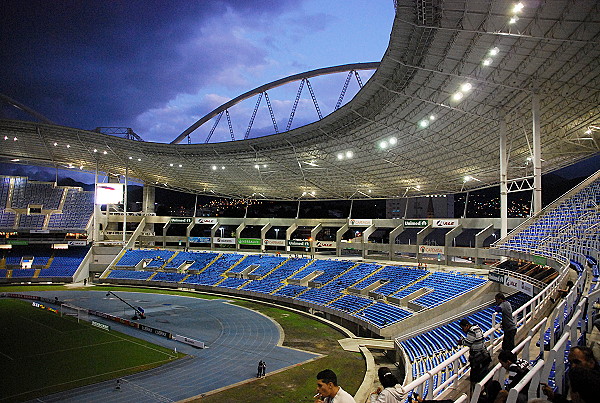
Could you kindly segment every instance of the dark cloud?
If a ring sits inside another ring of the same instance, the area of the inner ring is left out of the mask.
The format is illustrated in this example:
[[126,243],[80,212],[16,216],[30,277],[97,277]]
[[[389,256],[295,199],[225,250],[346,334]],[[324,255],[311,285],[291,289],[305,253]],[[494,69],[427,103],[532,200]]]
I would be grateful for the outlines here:
[[45,0],[23,1],[8,0],[2,2],[2,15],[0,22],[0,91],[33,108],[57,123],[89,129],[97,126],[116,125],[131,125],[136,116],[149,109],[161,107],[179,93],[194,93],[203,85],[218,78],[223,69],[238,65],[251,66],[264,63],[265,53],[219,26],[219,18],[229,14],[242,15],[253,23],[267,23],[271,16],[281,13],[297,4],[289,0],[250,2],[242,0],[200,1],[49,1]]

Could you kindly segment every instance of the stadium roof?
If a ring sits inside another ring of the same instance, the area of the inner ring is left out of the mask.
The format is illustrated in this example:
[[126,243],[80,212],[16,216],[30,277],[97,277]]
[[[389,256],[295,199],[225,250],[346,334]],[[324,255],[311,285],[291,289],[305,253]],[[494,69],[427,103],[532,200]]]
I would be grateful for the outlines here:
[[316,122],[284,133],[240,141],[210,144],[164,144],[134,141],[88,131],[48,124],[0,120],[0,160],[46,166],[71,167],[94,171],[97,163],[99,171],[129,176],[145,183],[201,194],[232,197],[288,200],[309,199],[389,198],[393,197],[451,193],[499,184],[499,127],[502,120],[506,121],[509,155],[509,179],[531,176],[532,120],[532,94],[539,94],[541,132],[542,172],[547,173],[597,154],[600,147],[600,2],[583,0],[523,1],[524,8],[514,10],[515,2],[479,0],[444,1],[397,0],[395,19],[388,48],[376,72],[352,100],[336,111]]

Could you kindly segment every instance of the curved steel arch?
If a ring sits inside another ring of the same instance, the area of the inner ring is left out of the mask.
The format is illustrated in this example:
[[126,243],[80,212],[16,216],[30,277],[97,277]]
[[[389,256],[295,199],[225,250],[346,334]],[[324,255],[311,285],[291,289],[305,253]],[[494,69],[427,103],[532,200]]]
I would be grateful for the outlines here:
[[283,78],[274,81],[263,85],[242,94],[223,104],[207,114],[197,121],[173,140],[170,144],[178,144],[186,137],[209,120],[226,110],[244,100],[265,92],[270,89],[284,85],[288,83],[318,76],[350,71],[357,70],[377,69],[381,62],[366,62],[360,63],[347,64],[316,69],[296,74]]

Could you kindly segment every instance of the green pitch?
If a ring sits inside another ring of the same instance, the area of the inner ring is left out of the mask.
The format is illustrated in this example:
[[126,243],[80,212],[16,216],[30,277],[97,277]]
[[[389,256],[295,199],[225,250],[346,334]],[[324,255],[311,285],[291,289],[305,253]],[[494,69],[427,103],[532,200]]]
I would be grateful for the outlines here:
[[[0,299],[0,391],[0,402],[23,401],[53,393],[130,374],[162,365],[182,356],[168,349],[117,332],[113,330],[108,331],[100,329],[82,321],[78,323],[76,318],[59,315],[33,306],[31,301]],[[98,321],[110,325],[109,321],[98,319]]]

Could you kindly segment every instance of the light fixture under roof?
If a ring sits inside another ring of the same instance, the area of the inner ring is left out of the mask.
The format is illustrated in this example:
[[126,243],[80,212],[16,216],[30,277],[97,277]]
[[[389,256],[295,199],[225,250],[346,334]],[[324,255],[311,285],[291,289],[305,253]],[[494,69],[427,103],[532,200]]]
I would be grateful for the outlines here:
[[461,91],[464,93],[469,92],[472,88],[472,84],[468,83],[463,83],[461,86]]
[[499,52],[499,48],[497,47],[493,47],[495,48],[490,49],[489,54],[491,56],[496,56]]
[[351,158],[353,157],[353,153],[350,149],[349,151],[346,151],[345,156],[346,154],[346,158]]
[[509,24],[513,24],[517,22],[519,20],[518,16],[514,16],[509,20]]
[[218,166],[214,165],[210,168],[213,170],[217,170],[217,167]]
[[338,153],[337,155],[337,159],[339,160],[343,160],[344,158],[344,154],[342,153]]
[[513,6],[513,13],[519,13],[523,10],[524,6],[524,5],[521,1]]
[[106,149],[104,152],[103,150],[103,154],[106,155],[107,153]]
[[456,101],[460,101],[464,96],[465,95],[461,92],[458,92],[454,94],[452,98]]
[[422,128],[426,128],[429,124],[429,121],[425,119],[424,119],[419,122],[419,126]]

